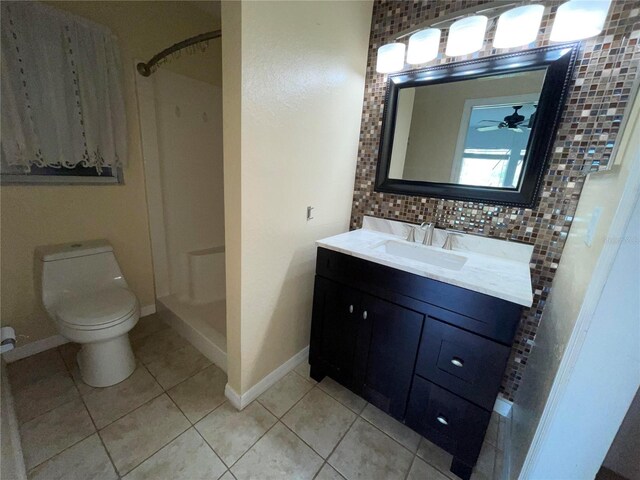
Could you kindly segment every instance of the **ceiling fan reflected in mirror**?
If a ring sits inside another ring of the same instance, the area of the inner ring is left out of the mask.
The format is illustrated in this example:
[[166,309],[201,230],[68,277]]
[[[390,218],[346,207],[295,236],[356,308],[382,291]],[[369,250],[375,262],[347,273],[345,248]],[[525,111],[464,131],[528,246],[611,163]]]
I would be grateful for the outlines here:
[[[527,121],[518,111],[524,106],[522,105],[513,105],[514,112],[510,115],[505,116],[503,121],[486,119],[479,122],[482,123],[496,123],[496,125],[489,125],[477,127],[476,130],[480,132],[497,131],[495,130],[507,129],[514,132],[520,133],[524,132],[523,128],[528,129],[532,129],[535,119],[535,110]],[[533,105],[534,108],[537,108],[537,105]]]

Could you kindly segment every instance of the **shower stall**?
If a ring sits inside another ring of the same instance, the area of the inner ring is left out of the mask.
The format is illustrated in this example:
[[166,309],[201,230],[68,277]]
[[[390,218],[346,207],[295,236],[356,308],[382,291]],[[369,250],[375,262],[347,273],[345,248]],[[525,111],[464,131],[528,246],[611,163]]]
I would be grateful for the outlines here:
[[223,165],[222,148],[222,102],[220,86],[201,81],[158,67],[151,76],[136,75],[136,79],[153,259],[157,310],[160,316],[212,361],[226,371],[226,332]]

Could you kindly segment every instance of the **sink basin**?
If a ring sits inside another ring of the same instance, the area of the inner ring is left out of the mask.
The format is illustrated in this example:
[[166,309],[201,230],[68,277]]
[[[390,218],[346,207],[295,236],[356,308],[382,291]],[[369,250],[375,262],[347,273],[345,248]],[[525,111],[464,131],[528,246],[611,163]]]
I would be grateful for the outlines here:
[[391,255],[427,264],[438,267],[456,271],[461,270],[467,260],[466,257],[458,255],[442,250],[437,250],[423,246],[419,244],[414,244],[393,240],[389,240],[375,247],[377,251]]

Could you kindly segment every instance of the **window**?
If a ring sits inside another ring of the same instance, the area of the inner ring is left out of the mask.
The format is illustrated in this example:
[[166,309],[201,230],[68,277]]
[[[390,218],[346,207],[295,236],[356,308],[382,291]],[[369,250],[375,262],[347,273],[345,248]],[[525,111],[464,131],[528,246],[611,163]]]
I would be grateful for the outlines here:
[[104,27],[36,2],[5,2],[1,4],[2,21],[1,120],[2,126],[0,168],[0,177],[3,183],[117,183],[122,181],[122,169],[127,157],[127,132],[122,87],[121,68],[117,40],[109,30]]

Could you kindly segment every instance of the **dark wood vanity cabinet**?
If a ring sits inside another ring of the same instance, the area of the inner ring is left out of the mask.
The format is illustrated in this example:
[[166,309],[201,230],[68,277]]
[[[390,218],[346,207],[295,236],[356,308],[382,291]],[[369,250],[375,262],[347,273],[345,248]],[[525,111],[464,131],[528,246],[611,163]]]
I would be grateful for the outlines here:
[[332,378],[454,455],[451,471],[463,478],[469,478],[478,457],[520,317],[521,306],[499,299],[329,250],[319,247],[317,258],[310,349],[311,376],[320,382],[325,375]]

